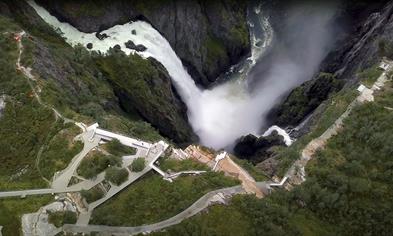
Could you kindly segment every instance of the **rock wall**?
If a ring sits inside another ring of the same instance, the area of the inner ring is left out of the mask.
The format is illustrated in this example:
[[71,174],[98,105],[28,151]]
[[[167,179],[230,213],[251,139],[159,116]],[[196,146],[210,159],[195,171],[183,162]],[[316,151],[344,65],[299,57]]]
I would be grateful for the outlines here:
[[185,145],[197,139],[188,123],[186,106],[180,99],[172,85],[171,80],[167,71],[159,62],[152,58],[148,58],[148,60],[142,59],[139,55],[135,55],[128,57],[120,52],[98,59],[99,66],[109,79],[120,102],[120,104],[125,111],[131,114],[136,112],[160,131],[165,136],[171,139],[177,143]]
[[[325,59],[322,63],[320,68],[313,79],[306,82],[291,92],[287,98],[275,109],[269,115],[273,123],[277,123],[283,126],[294,126],[309,115],[333,92],[337,91],[343,87],[347,87],[358,83],[360,78],[357,75],[357,73],[376,64],[380,60],[382,56],[393,56],[393,1],[382,1],[376,2],[367,1],[357,3],[351,2],[343,5],[341,10],[335,20],[345,22],[346,28],[337,35],[337,41],[334,48]],[[320,79],[320,72],[327,72],[335,78],[333,79]],[[384,48],[381,48],[381,42],[384,42]],[[307,128],[311,124],[307,123],[304,127]],[[309,119],[310,122],[316,119]]]
[[90,0],[81,2],[76,0],[64,1],[37,0],[38,3],[46,7],[48,11],[62,21],[68,22],[80,30],[86,32],[93,32],[103,30],[117,24],[125,23],[131,20],[142,19],[151,23],[158,31],[164,35],[176,52],[196,82],[203,86],[207,86],[216,80],[220,74],[227,71],[231,65],[235,64],[250,52],[250,45],[248,29],[246,19],[247,1],[220,0],[216,1],[200,0],[191,0],[187,1],[175,0],[158,1],[154,0],[138,0],[128,1],[122,0],[112,1],[110,5],[103,1],[96,1]]

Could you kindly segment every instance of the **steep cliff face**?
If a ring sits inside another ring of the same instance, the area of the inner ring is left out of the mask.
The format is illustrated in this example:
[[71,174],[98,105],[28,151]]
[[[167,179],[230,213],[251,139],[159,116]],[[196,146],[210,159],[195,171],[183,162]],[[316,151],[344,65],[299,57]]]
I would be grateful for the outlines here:
[[[196,138],[187,120],[187,108],[178,97],[167,72],[161,64],[151,59],[145,60],[136,55],[128,57],[120,52],[114,53],[106,58],[94,53],[92,55],[82,47],[72,48],[23,1],[6,3],[7,8],[0,9],[0,14],[8,15],[18,21],[22,28],[31,36],[26,43],[26,58],[22,58],[42,80],[43,99],[51,103],[57,108],[89,117],[104,126],[106,122],[106,117],[113,116],[123,120],[126,115],[130,122],[139,122],[143,119],[159,130],[161,134],[179,144],[195,141]],[[138,129],[135,124],[133,129]]]
[[[337,91],[343,87],[347,87],[356,84],[360,80],[358,73],[374,65],[384,56],[392,56],[393,34],[393,1],[382,1],[375,3],[366,1],[366,3],[349,3],[343,6],[336,19],[341,21],[346,24],[346,28],[337,35],[338,40],[332,50],[322,63],[314,78],[292,91],[282,104],[277,107],[270,115],[273,122],[282,126],[295,125],[313,112],[332,92]],[[321,79],[321,72],[327,72],[330,76],[325,79]],[[309,127],[306,123],[305,128]],[[308,119],[311,121],[315,119]]]
[[156,127],[163,134],[179,144],[186,144],[193,141],[197,141],[187,120],[187,109],[185,105],[178,97],[172,85],[168,73],[162,65],[153,58],[144,59],[137,55],[133,55],[127,56],[120,51],[112,50],[108,56],[98,58],[97,61],[100,68],[108,77],[111,83],[123,109],[131,114],[136,111],[144,118]]
[[165,36],[197,83],[207,86],[216,80],[219,75],[228,70],[230,66],[240,61],[250,50],[250,45],[246,17],[247,6],[245,1],[222,0],[218,1],[196,0],[187,1],[175,0],[158,1],[154,0],[112,1],[109,5],[104,1],[60,1],[38,0],[37,2],[47,8],[50,12],[61,20],[68,22],[80,30],[86,32],[93,32],[103,30],[117,24],[125,23],[131,20],[140,19],[148,21],[160,32]]

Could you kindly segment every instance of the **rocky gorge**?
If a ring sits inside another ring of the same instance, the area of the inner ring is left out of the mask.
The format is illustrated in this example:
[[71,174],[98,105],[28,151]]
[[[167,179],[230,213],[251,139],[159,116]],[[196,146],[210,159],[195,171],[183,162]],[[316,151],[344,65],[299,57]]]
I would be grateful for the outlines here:
[[[294,89],[280,99],[276,106],[269,112],[268,116],[269,124],[275,124],[282,127],[293,128],[297,127],[301,123],[299,129],[293,132],[293,136],[298,138],[310,132],[328,105],[325,101],[334,93],[358,83],[364,78],[360,72],[375,65],[382,56],[390,56],[393,33],[392,32],[392,13],[393,1],[380,1],[376,2],[366,1],[359,2],[353,1],[339,2],[339,10],[333,19],[341,25],[335,32],[336,41],[332,45],[322,62],[314,72],[312,78]],[[275,1],[267,1],[266,5],[269,12],[271,22],[277,34],[286,26],[282,24],[282,18],[286,13],[287,3]],[[238,140],[238,146],[244,147],[250,139],[257,140],[257,137],[244,136]],[[265,163],[270,166],[273,161],[271,157],[275,155],[266,154],[258,156],[263,159],[269,158]],[[257,155],[258,151],[263,153],[263,149],[254,149],[254,144],[248,144],[249,150],[254,150],[249,156]]]
[[208,86],[216,80],[220,74],[226,72],[232,65],[237,63],[250,52],[250,44],[247,23],[247,3],[243,1],[230,1],[226,0],[218,1],[183,1],[179,0],[163,1],[146,0],[126,1],[114,1],[108,8],[105,1],[86,1],[82,8],[79,1],[56,1],[40,0],[36,2],[47,8],[49,12],[61,20],[69,23],[81,31],[87,33],[105,30],[117,24],[123,24],[132,20],[142,19],[152,24],[169,42],[197,83],[204,87]]
[[[44,6],[59,19],[69,23],[84,32],[101,31],[117,24],[140,19],[148,22],[165,37],[199,86],[211,86],[217,78],[231,66],[241,61],[251,50],[247,21],[247,4],[234,1],[217,1],[213,3],[205,1],[196,1],[182,2],[178,1],[160,2],[139,2],[115,1],[108,10],[103,8],[103,2],[86,2],[81,8],[77,1],[51,1],[39,0],[38,3]],[[307,81],[293,90],[289,90],[277,100],[272,101],[276,106],[261,123],[261,130],[272,123],[285,127],[294,127],[307,117],[333,93],[356,82],[356,73],[374,63],[381,52],[380,39],[386,40],[385,47],[389,47],[389,24],[392,7],[382,2],[370,4],[364,9],[362,3],[353,2],[333,3],[338,10],[330,20],[333,25],[343,24],[342,27],[333,28],[330,33],[336,35],[335,40],[320,49],[320,62],[310,68],[309,72],[300,76],[300,81]],[[120,83],[118,77],[126,77],[130,75],[115,76],[112,68],[120,65],[109,65],[98,59],[98,71],[106,77],[113,88],[115,99],[107,104],[113,104],[130,114],[137,112],[144,119],[149,122],[163,134],[178,143],[188,143],[198,140],[187,121],[187,109],[162,65],[158,61],[150,60],[151,71],[158,71],[158,76],[146,74],[140,78],[146,84],[140,92],[136,93],[129,89],[124,81]],[[277,57],[285,48],[292,58],[306,57],[310,51],[305,49],[302,44],[295,45],[288,35],[292,28],[297,29],[293,22],[289,24],[282,20],[287,16],[297,3],[293,2],[262,1],[261,9],[271,24],[275,34],[273,45],[251,72],[248,84],[252,90],[258,88],[257,84],[264,83],[264,77],[272,71]],[[125,46],[142,52],[147,49],[142,45],[129,41]],[[11,4],[7,7],[21,11],[19,4]],[[103,41],[108,35],[96,33]],[[65,79],[60,76],[52,76],[64,83]],[[302,126],[307,130],[313,123]],[[41,48],[37,55],[46,51]],[[365,54],[372,55],[363,60]],[[35,63],[44,60],[42,56]],[[210,58],[209,53],[217,53]],[[147,96],[151,102],[145,103]],[[316,119],[309,119],[310,123]],[[133,30],[134,35],[139,33]]]

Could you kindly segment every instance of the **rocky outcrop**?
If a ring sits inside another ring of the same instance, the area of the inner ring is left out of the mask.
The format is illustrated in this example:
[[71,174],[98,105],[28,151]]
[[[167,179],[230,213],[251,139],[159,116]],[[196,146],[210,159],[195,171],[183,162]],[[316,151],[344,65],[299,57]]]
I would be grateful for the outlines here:
[[221,0],[217,1],[197,0],[184,1],[180,0],[159,1],[151,0],[138,0],[128,1],[122,0],[112,1],[110,5],[103,1],[79,1],[75,0],[65,1],[38,0],[37,2],[43,5],[54,15],[62,21],[68,22],[80,30],[86,32],[94,32],[106,29],[117,24],[125,23],[131,20],[140,19],[148,21],[160,32],[165,36],[197,83],[206,86],[214,82],[219,75],[228,70],[230,66],[240,61],[250,50],[250,45],[246,17],[246,1],[239,1]]
[[275,176],[277,173],[278,167],[279,169],[280,161],[274,156],[273,156],[257,164],[256,167],[268,176],[271,177]]
[[282,137],[278,135],[277,131],[273,131],[272,134],[266,137],[257,137],[251,134],[244,136],[237,140],[236,144],[234,148],[234,152],[236,156],[242,159],[246,159],[250,161],[255,164],[260,162],[270,157],[272,153],[270,150],[272,146],[284,146],[285,144]]

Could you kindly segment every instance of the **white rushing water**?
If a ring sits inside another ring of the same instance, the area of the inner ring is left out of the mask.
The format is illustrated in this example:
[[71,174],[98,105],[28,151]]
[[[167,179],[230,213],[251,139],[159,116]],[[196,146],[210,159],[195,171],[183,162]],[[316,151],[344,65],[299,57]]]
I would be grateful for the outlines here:
[[[275,125],[264,133],[260,129],[263,118],[271,109],[280,97],[294,87],[300,84],[312,71],[305,71],[299,63],[286,57],[280,59],[276,66],[272,67],[262,86],[251,94],[247,88],[247,81],[242,79],[246,76],[258,60],[269,47],[275,34],[267,19],[263,17],[261,9],[256,9],[253,13],[260,18],[259,24],[260,30],[264,31],[264,38],[261,43],[252,32],[258,22],[250,23],[252,50],[251,57],[239,66],[241,73],[233,73],[228,81],[210,89],[203,90],[199,89],[166,39],[148,23],[140,21],[115,26],[102,32],[110,36],[102,41],[95,37],[95,33],[88,34],[79,31],[69,24],[60,22],[43,8],[39,6],[33,1],[28,2],[45,21],[63,33],[63,37],[72,45],[81,44],[85,46],[89,43],[93,43],[93,49],[104,53],[111,47],[119,45],[126,54],[137,53],[146,58],[151,56],[164,65],[172,79],[178,92],[188,108],[188,117],[191,125],[200,138],[202,144],[217,149],[228,147],[232,145],[236,139],[243,135],[250,134],[259,135],[269,135],[274,129],[283,136],[286,144],[290,145],[292,141],[287,133]],[[142,44],[148,49],[143,52],[138,52],[126,48],[124,43],[131,39],[135,44]],[[132,29],[136,31],[136,35],[131,34]]]

